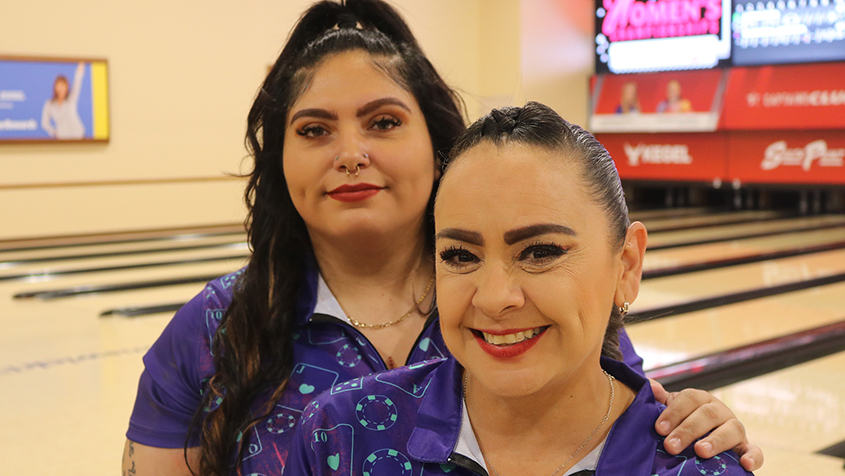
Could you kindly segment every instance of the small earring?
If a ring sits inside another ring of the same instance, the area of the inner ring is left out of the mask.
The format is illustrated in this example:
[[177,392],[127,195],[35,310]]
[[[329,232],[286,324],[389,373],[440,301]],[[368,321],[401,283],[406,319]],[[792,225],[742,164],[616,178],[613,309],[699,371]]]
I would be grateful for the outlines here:
[[628,301],[624,301],[623,305],[617,308],[622,316],[626,315],[629,311],[630,304]]

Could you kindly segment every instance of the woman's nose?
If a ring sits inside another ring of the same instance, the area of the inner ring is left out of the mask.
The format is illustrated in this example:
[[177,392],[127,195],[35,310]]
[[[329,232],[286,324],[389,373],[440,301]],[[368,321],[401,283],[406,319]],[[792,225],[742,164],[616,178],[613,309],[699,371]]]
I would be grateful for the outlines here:
[[525,298],[521,288],[510,275],[504,266],[494,266],[483,271],[479,275],[478,286],[472,300],[473,305],[487,316],[492,317],[498,317],[510,311],[521,308],[525,302]]
[[345,172],[347,176],[352,175],[358,176],[361,171],[369,166],[370,162],[369,154],[361,152],[357,152],[355,153],[344,153],[335,157],[334,162],[335,169],[341,172]]
[[334,160],[334,167],[340,172],[344,172],[348,175],[358,175],[360,171],[366,168],[370,165],[370,158],[369,153],[365,151],[366,147],[357,137],[351,137],[355,134],[348,133],[341,133],[339,142],[340,146]]

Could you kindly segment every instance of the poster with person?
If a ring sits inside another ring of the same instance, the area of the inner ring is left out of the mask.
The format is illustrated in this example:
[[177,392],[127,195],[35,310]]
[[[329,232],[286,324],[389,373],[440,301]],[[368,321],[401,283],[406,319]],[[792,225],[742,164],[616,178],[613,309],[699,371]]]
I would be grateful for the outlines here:
[[591,84],[591,105],[589,121],[591,131],[598,133],[663,132],[711,132],[717,130],[720,118],[723,93],[727,76],[724,70],[695,70],[618,75],[614,74],[604,74],[593,76]]
[[97,59],[10,57],[0,56],[0,141],[22,142],[61,141],[109,141],[108,80],[107,60]]

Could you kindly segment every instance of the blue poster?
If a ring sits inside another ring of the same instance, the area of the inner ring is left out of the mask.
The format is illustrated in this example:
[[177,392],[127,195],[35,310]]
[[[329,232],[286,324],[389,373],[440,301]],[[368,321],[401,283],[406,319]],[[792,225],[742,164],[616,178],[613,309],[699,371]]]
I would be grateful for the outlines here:
[[6,141],[25,140],[29,141],[80,140],[108,140],[108,109],[107,104],[106,69],[104,61],[65,61],[4,59],[0,58],[0,140]]

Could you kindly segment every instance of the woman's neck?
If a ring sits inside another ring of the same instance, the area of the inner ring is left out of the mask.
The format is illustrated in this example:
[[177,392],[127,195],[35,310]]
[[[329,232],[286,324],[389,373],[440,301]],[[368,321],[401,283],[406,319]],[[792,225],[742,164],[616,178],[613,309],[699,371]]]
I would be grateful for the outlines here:
[[323,240],[312,236],[315,254],[322,276],[347,316],[364,325],[376,325],[397,322],[378,329],[367,328],[359,329],[377,350],[388,368],[404,365],[413,345],[424,326],[426,316],[414,309],[431,309],[434,292],[425,292],[433,276],[433,263],[428,256],[423,233],[399,234],[389,237],[369,237],[365,239]]
[[405,288],[409,279],[413,280],[416,271],[421,271],[424,276],[430,276],[432,266],[424,255],[427,253],[423,233],[401,233],[390,236],[331,237],[311,236],[315,255],[321,274],[335,294],[349,288],[358,291],[362,288],[378,287],[381,295],[392,288],[398,291]]
[[[633,401],[634,393],[624,385],[607,377],[597,366],[584,376],[563,384],[549,385],[534,394],[518,397],[500,397],[485,390],[479,382],[474,383],[471,376],[467,379],[466,396],[467,408],[474,432],[490,466],[503,476],[518,474],[550,474],[574,454],[559,474],[573,466],[603,441],[615,421]],[[613,405],[610,407],[611,385],[613,386]]]

